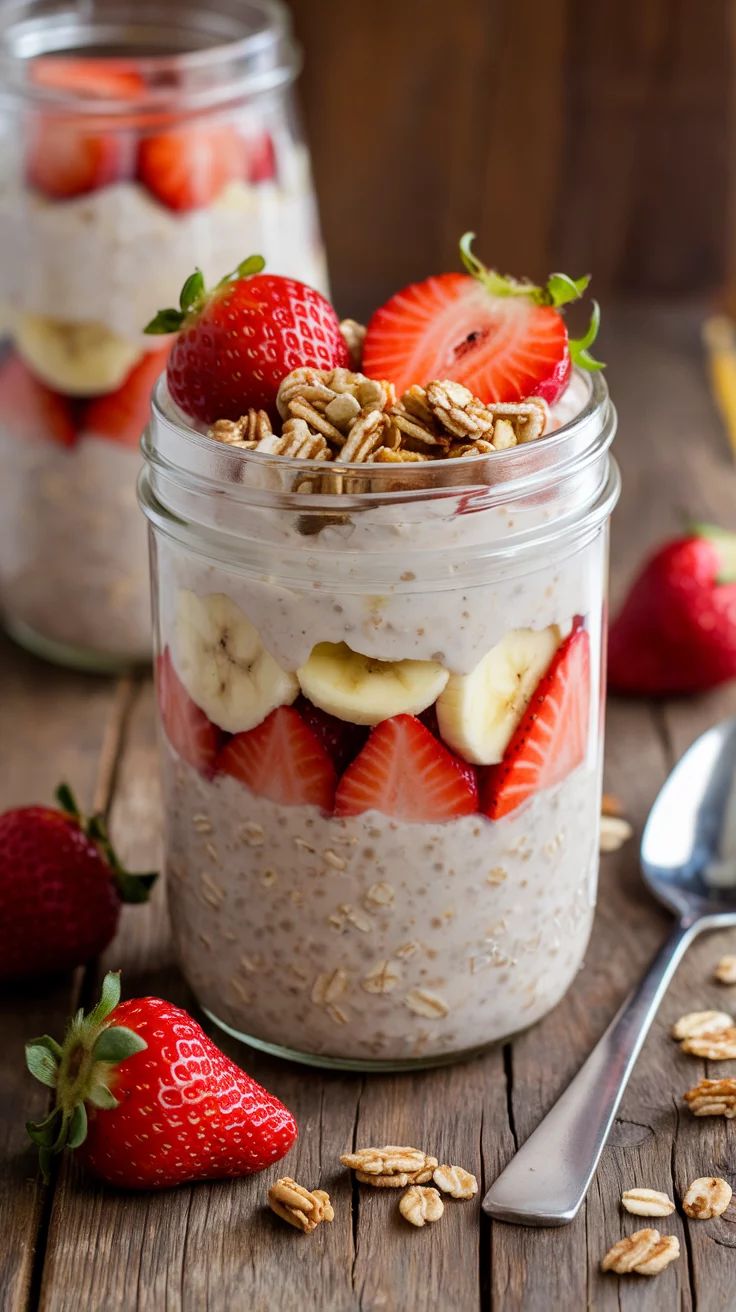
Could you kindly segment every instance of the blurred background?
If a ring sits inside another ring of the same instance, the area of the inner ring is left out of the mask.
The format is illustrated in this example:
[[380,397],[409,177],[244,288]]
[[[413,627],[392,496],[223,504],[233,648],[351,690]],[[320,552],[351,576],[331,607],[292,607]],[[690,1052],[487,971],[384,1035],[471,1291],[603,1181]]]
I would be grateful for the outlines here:
[[341,0],[289,0],[306,65],[298,85],[312,152],[334,295],[341,312],[362,316],[400,285],[457,265],[457,239],[469,227],[478,232],[477,252],[499,268],[540,278],[552,269],[592,272],[598,296],[619,292],[672,296],[721,288],[734,262],[728,199],[736,154],[732,151],[734,6],[724,0],[456,0],[450,6],[437,0]]

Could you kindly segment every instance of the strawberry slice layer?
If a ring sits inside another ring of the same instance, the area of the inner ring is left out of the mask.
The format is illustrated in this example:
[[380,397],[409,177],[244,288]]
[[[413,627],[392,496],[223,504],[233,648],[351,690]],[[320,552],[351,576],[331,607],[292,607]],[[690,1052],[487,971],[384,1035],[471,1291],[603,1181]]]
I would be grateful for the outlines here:
[[480,780],[480,810],[493,820],[497,820],[513,811],[535,793],[556,786],[583,762],[587,751],[590,696],[590,639],[587,631],[578,626],[560,646],[549,668],[538,684],[527,710],[512,737],[501,764],[482,770]]
[[424,384],[433,379],[451,379],[462,383],[483,401],[517,401],[534,394],[552,403],[563,393],[571,372],[567,329],[559,313],[552,306],[535,304],[525,297],[493,295],[473,277],[450,272],[406,287],[378,309],[369,321],[363,356],[362,371],[372,378],[391,380],[399,395],[414,384]]
[[164,731],[171,745],[182,758],[207,778],[213,777],[223,737],[221,731],[214,726],[202,710],[191,699],[175,670],[169,649],[167,646],[156,662],[156,685],[161,719]]
[[137,447],[149,417],[151,392],[158,377],[165,368],[169,352],[168,345],[164,350],[148,352],[133,369],[120,387],[113,392],[95,399],[89,403],[84,416],[83,428],[96,436],[104,437],[125,446]]
[[335,769],[326,751],[293,707],[283,706],[275,710],[255,729],[238,734],[231,738],[219,755],[217,770],[236,778],[257,795],[286,806],[310,804],[329,812],[332,808],[337,780]]
[[141,142],[138,157],[138,172],[140,180],[161,203],[175,211],[186,211],[207,206],[219,196],[228,182],[244,177],[247,165],[245,146],[241,137],[231,125],[221,125],[213,127],[197,126],[148,137]]
[[452,755],[416,717],[402,714],[382,722],[373,729],[366,745],[341,779],[335,799],[335,814],[341,816],[357,815],[373,809],[387,816],[410,823],[437,822],[471,814],[477,810],[477,789],[475,773],[470,767],[461,768]]
[[73,408],[68,399],[49,388],[38,379],[17,355],[11,355],[0,367],[0,421],[15,438],[30,442],[45,440],[67,447],[74,446],[76,439],[76,428]]

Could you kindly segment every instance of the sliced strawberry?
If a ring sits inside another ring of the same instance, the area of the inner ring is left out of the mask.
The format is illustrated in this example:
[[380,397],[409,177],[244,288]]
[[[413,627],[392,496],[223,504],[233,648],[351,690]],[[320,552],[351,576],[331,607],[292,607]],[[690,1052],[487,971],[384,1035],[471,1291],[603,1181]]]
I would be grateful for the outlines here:
[[131,159],[130,145],[125,136],[96,132],[80,127],[78,119],[41,115],[31,127],[26,149],[26,174],[29,184],[53,200],[69,199],[100,189],[129,175]]
[[334,765],[338,775],[342,774],[364,747],[370,731],[367,726],[356,725],[338,718],[317,707],[305,697],[300,697],[294,705],[304,721],[327,753]]
[[35,85],[70,92],[76,95],[113,100],[134,100],[145,90],[145,83],[140,74],[122,63],[115,60],[40,56],[34,60],[30,68],[31,80]]
[[228,182],[243,177],[245,168],[243,140],[231,125],[204,126],[198,125],[144,138],[140,145],[138,159],[138,174],[141,181],[156,198],[169,208],[176,211],[186,211],[207,206],[219,196]]
[[554,787],[582,763],[587,752],[590,697],[590,641],[588,631],[577,626],[561,645],[537,687],[526,712],[512,737],[501,764],[480,771],[480,810],[493,820],[497,820],[513,811],[536,792]]
[[217,765],[218,771],[230,775],[246,785],[253,793],[285,806],[311,804],[328,811],[332,809],[337,778],[332,761],[294,707],[282,706],[273,712],[255,729],[235,735],[222,750]]
[[167,646],[156,664],[158,701],[163,729],[171,745],[181,757],[206,777],[210,778],[214,775],[216,762],[223,739],[221,731],[214,726],[202,710],[193,702],[175,671],[169,649]]
[[245,175],[248,181],[255,184],[266,181],[274,180],[276,176],[276,157],[273,141],[269,133],[265,131],[258,136],[249,137],[244,142]]
[[335,815],[348,816],[375,809],[385,815],[407,822],[437,822],[471,814],[477,810],[477,789],[474,775],[461,770],[452,754],[414,716],[402,714],[382,722],[373,729],[366,745],[340,781],[335,799]]
[[149,419],[151,392],[158,377],[165,368],[170,349],[168,345],[164,350],[148,352],[130,373],[123,384],[112,393],[96,398],[89,403],[84,413],[83,426],[85,430],[125,446],[136,447]]
[[367,376],[393,381],[399,395],[414,383],[423,384],[433,379],[451,379],[461,382],[483,401],[515,401],[531,395],[540,395],[552,404],[565,389],[571,370],[567,330],[561,317],[553,307],[537,305],[524,297],[491,295],[474,277],[449,272],[402,289],[374,313],[368,324],[362,367]]
[[26,441],[48,440],[63,446],[72,447],[76,440],[76,429],[73,408],[68,399],[50,389],[36,378],[19,356],[11,355],[0,367],[0,421],[14,437]]

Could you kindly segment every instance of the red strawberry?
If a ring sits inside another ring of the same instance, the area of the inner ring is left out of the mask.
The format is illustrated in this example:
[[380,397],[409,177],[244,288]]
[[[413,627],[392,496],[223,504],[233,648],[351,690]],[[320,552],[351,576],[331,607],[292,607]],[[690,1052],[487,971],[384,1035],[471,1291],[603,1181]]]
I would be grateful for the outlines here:
[[69,92],[76,95],[109,100],[133,100],[139,97],[145,89],[144,79],[123,61],[89,58],[41,57],[34,59],[30,69],[32,82],[37,86]]
[[265,131],[258,136],[246,139],[244,143],[245,167],[247,180],[254,184],[275,179],[277,171],[275,151],[273,141],[269,133]]
[[13,437],[26,441],[47,440],[63,446],[72,447],[76,440],[76,430],[73,407],[68,399],[53,391],[37,379],[19,356],[11,354],[0,367],[0,421]]
[[275,710],[255,729],[240,733],[231,738],[219,755],[217,770],[236,778],[254,793],[285,806],[311,804],[328,811],[332,809],[336,783],[335,768],[325,750],[294,707],[283,706]]
[[340,816],[355,815],[374,809],[390,817],[407,822],[437,822],[471,814],[477,810],[477,789],[474,770],[466,766],[461,770],[457,761],[417,718],[402,713],[380,723],[372,731],[365,747],[345,773],[338,787],[335,799],[335,814]]
[[110,942],[117,928],[122,901],[144,901],[156,875],[130,875],[122,869],[110,845],[102,817],[96,816],[84,821],[68,788],[62,786],[56,794],[63,810],[40,806],[20,807],[0,815],[0,979],[21,979],[68,970],[95,958]]
[[297,1126],[290,1112],[220,1051],[188,1013],[159,998],[145,997],[120,1003],[119,975],[107,974],[100,1003],[86,1018],[81,1013],[71,1021],[62,1045],[46,1035],[26,1045],[26,1061],[31,1074],[56,1091],[54,1109],[43,1123],[26,1125],[29,1135],[40,1147],[40,1164],[46,1179],[52,1155],[70,1147],[94,1176],[125,1189],[161,1189],[196,1180],[249,1175],[271,1165],[289,1151],[298,1135]]
[[294,705],[306,725],[307,725],[332,761],[339,777],[356,757],[366,743],[369,733],[369,728],[342,720],[317,707],[305,697],[300,697]]
[[158,703],[163,729],[170,744],[181,757],[206,777],[211,778],[214,774],[217,757],[223,740],[222,732],[213,725],[203,711],[194,703],[175,671],[169,648],[167,646],[156,662]]
[[499,765],[486,768],[480,772],[480,809],[494,821],[513,811],[535,792],[554,787],[583,762],[587,751],[590,695],[590,642],[587,630],[576,626],[560,647],[547,671],[540,681]]
[[169,356],[167,375],[170,395],[185,413],[208,424],[219,418],[238,419],[249,407],[265,409],[277,420],[276,397],[281,379],[295,368],[305,366],[321,369],[351,366],[348,349],[340,331],[338,318],[327,300],[315,290],[293,279],[260,273],[265,263],[259,255],[243,262],[235,272],[222,280],[212,292],[206,292],[202,275],[198,270],[187,281],[180,296],[180,308],[161,311],[145,330],[149,333],[179,332]]
[[89,403],[84,414],[83,425],[85,430],[125,446],[137,446],[149,419],[151,392],[157,379],[166,366],[169,350],[167,346],[164,350],[148,352],[133,369],[120,387],[113,392],[96,398]]
[[145,138],[140,144],[138,156],[138,175],[141,181],[158,200],[174,211],[187,211],[207,206],[218,197],[229,182],[243,177],[245,168],[244,143],[234,127],[226,124],[213,125],[194,125]]
[[436,379],[452,379],[462,383],[483,401],[516,401],[535,394],[552,403],[563,393],[570,376],[572,360],[586,368],[601,368],[587,353],[597,330],[597,306],[589,332],[582,340],[569,342],[567,330],[557,308],[580,296],[587,285],[587,277],[575,282],[563,275],[553,275],[544,289],[503,277],[488,269],[469,251],[473,234],[466,234],[460,244],[462,258],[471,276],[453,273],[443,274],[406,287],[375,312],[369,322],[363,353],[362,370],[371,377],[391,380],[400,394],[412,385]]
[[610,631],[608,653],[609,687],[620,692],[650,696],[696,693],[736,677],[736,535],[705,525],[693,535],[667,543],[647,559]]

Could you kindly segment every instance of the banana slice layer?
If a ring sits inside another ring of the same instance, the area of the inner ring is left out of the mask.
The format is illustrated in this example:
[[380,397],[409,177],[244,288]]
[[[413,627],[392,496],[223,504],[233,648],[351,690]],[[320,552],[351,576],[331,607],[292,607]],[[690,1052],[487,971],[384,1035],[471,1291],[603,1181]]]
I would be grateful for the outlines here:
[[177,600],[177,633],[178,673],[190,697],[205,713],[212,722],[227,732],[238,733],[254,728],[279,706],[291,704],[299,693],[299,682],[294,675],[283,670],[263,644],[255,626],[227,594],[215,593],[201,597],[191,590],[180,589]]
[[499,763],[514,732],[528,706],[537,684],[546,671],[564,635],[564,628],[554,624],[542,630],[522,629],[509,631],[487,654],[470,674],[462,676],[452,675],[438,700],[436,708],[440,733],[447,745],[468,762],[481,765]]
[[297,672],[302,691],[316,706],[340,719],[361,725],[373,725],[402,713],[417,715],[435,702],[447,683],[450,674],[440,663],[407,659],[394,662],[377,660],[352,651],[346,644],[324,642],[315,646],[307,662]]
[[24,312],[19,316],[15,325],[15,344],[19,353],[38,378],[54,390],[73,396],[89,396],[107,393],[117,389],[143,354],[139,347],[112,333],[103,325],[96,323],[68,323],[48,317]]

